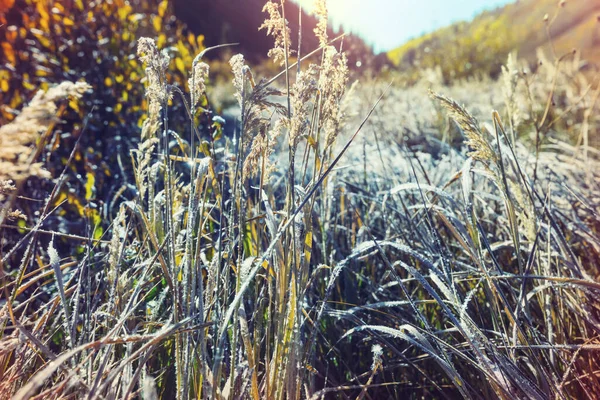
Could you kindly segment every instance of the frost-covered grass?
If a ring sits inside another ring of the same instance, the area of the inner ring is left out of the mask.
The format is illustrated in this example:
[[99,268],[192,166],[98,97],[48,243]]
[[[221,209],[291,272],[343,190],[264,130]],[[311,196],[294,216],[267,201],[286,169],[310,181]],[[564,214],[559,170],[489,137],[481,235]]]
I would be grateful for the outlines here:
[[[254,399],[315,398],[593,398],[598,391],[598,278],[600,218],[599,153],[591,144],[598,134],[597,89],[579,73],[575,62],[554,65],[547,59],[534,74],[510,59],[500,82],[479,80],[443,87],[432,72],[410,89],[364,79],[349,90],[348,69],[337,39],[327,38],[321,24],[317,33],[323,46],[296,66],[290,55],[289,38],[279,3],[268,2],[266,29],[276,40],[271,55],[285,73],[261,80],[238,54],[230,60],[241,118],[234,138],[219,137],[219,118],[213,127],[198,125],[210,72],[200,54],[194,61],[186,91],[170,85],[164,76],[169,59],[148,37],[138,41],[138,55],[145,64],[148,111],[138,148],[130,157],[138,197],[115,206],[107,235],[99,240],[89,240],[83,255],[62,255],[54,244],[59,240],[83,240],[79,232],[57,232],[48,246],[41,245],[39,224],[24,236],[15,252],[24,255],[17,266],[3,260],[0,357],[0,397],[31,398],[250,398]],[[184,103],[191,121],[188,133],[169,130],[169,102]],[[55,210],[44,207],[40,222]]]

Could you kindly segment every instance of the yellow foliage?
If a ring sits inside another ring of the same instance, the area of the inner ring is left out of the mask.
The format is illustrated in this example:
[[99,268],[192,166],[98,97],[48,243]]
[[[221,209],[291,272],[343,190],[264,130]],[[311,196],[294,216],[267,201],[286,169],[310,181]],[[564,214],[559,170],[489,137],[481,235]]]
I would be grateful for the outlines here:
[[87,181],[86,179],[85,192],[85,199],[89,201],[92,197],[94,192],[95,186],[95,176],[93,173],[89,172],[86,175]]

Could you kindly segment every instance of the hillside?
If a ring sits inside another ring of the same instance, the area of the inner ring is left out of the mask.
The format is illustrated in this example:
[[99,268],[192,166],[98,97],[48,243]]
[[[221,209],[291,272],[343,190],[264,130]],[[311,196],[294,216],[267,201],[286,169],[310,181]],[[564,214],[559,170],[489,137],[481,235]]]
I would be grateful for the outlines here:
[[[482,13],[469,22],[460,22],[414,39],[389,52],[388,56],[392,63],[403,70],[414,74],[419,69],[441,67],[444,79],[462,78],[478,74],[497,75],[509,52],[517,51],[519,57],[534,63],[537,49],[541,48],[549,56],[554,54],[559,57],[576,49],[580,50],[582,58],[600,66],[600,2],[585,0],[558,1],[554,0],[520,0],[497,9]],[[548,31],[552,40],[551,45],[548,39]]]

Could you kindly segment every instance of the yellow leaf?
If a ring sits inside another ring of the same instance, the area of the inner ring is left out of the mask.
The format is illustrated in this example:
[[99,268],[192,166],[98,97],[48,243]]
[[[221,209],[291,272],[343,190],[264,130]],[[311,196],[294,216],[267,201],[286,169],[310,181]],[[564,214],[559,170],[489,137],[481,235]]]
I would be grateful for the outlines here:
[[48,71],[44,69],[36,69],[35,74],[38,77],[43,77],[48,76]]
[[31,91],[37,88],[36,87],[36,86],[29,82],[24,80],[22,84],[23,88],[24,88]]
[[268,262],[268,261],[265,260],[262,264],[262,267],[266,270],[268,271],[269,275],[270,275],[274,278],[276,277],[275,275],[275,271],[270,266]]
[[95,177],[93,173],[89,172],[86,175],[87,179],[85,187],[85,199],[89,201],[92,198],[95,186]]
[[58,196],[55,200],[53,205],[56,206],[57,206],[62,203],[66,198],[67,200],[67,194],[64,192],[60,192]]
[[50,17],[48,12],[44,4],[46,2],[37,2],[36,7],[38,13],[40,18],[39,21],[40,26],[42,27],[45,32],[49,32],[49,21]]
[[132,7],[129,5],[125,5],[121,7],[118,7],[118,16],[120,20],[125,21],[128,15],[131,14],[132,10]]
[[42,35],[36,35],[34,32],[34,34],[40,43],[43,48],[50,48],[51,46],[51,44],[50,39]]
[[95,226],[100,226],[102,221],[102,219],[98,210],[94,208],[90,208],[88,207],[87,206],[85,215],[89,218],[92,225]]
[[163,48],[167,41],[166,35],[163,33],[161,33],[158,37],[157,44],[158,49]]
[[23,102],[21,96],[18,91],[16,92],[15,92],[8,106],[14,109],[18,108]]
[[11,44],[7,42],[2,42],[1,46],[6,57],[9,62],[10,63],[14,66],[16,62],[16,59],[14,50]]
[[308,264],[310,264],[311,257],[312,253],[312,233],[313,232],[309,231],[306,233],[305,244],[305,252],[304,250],[305,255],[305,259]]
[[74,110],[77,112],[79,112],[80,111],[78,102],[75,100],[70,100],[69,102],[69,106]]
[[25,229],[22,229],[26,227],[26,221],[22,219],[19,219],[17,222],[17,227],[18,225],[20,229],[18,230],[21,234],[25,233]]
[[164,17],[165,14],[168,6],[168,1],[166,0],[164,0],[159,4],[158,9],[158,14],[160,17]]
[[79,199],[73,194],[69,194],[68,197],[68,203],[72,205],[77,209],[80,216],[84,216],[86,215],[85,210],[85,208]]
[[183,60],[180,58],[176,58],[175,61],[176,67],[181,73],[186,74],[185,67]]
[[0,89],[1,91],[6,93],[9,89],[9,84],[8,80],[4,79],[3,78],[0,82]]
[[105,86],[110,87],[111,87],[113,83],[112,84],[112,80],[108,77],[106,77],[104,81]]
[[175,255],[175,264],[180,266],[183,259],[183,253],[181,252],[177,252]]
[[191,57],[189,50],[185,45],[183,41],[179,40],[176,46],[180,54],[182,59],[185,59]]
[[156,32],[160,32],[161,30],[162,22],[162,18],[158,16],[153,16],[152,19],[152,23],[154,28]]

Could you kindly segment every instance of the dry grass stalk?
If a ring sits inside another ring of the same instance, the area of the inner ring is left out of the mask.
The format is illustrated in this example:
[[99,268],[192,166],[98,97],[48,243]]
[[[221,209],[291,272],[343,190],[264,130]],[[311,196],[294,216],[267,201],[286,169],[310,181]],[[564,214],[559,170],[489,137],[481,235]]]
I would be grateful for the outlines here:
[[288,26],[288,22],[283,17],[281,8],[285,3],[283,0],[280,5],[275,1],[269,0],[263,8],[263,12],[268,13],[269,17],[263,23],[258,30],[267,29],[267,35],[273,36],[275,41],[274,46],[268,53],[268,56],[272,58],[273,62],[281,66],[285,64],[287,58],[290,54],[289,46],[285,45],[289,42],[291,35],[291,31]]

